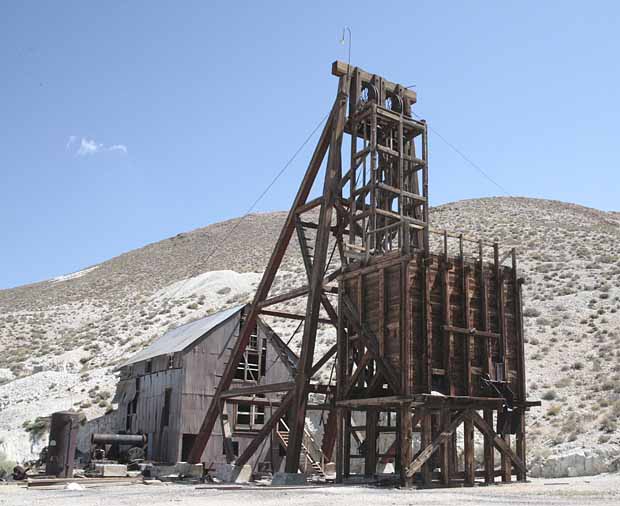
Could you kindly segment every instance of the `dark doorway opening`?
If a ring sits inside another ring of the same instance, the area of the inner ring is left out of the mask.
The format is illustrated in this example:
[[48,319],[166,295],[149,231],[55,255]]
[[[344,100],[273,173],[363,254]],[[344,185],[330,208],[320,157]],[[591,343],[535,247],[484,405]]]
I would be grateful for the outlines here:
[[188,461],[189,454],[197,436],[196,434],[182,434],[182,444],[181,459],[184,463]]

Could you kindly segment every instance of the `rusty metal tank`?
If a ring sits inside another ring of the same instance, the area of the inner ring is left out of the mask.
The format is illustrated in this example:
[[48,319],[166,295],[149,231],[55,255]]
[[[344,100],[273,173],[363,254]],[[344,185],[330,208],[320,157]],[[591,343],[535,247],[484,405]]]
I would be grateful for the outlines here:
[[80,424],[78,413],[66,411],[53,413],[51,417],[50,430],[46,468],[46,475],[50,475],[60,477],[73,477],[74,458],[77,444],[77,437]]

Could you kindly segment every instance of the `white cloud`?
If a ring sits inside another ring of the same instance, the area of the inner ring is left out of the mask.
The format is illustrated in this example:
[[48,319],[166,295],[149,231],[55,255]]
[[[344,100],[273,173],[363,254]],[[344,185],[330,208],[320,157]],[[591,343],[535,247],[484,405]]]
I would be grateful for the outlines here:
[[66,150],[69,150],[73,144],[77,139],[76,136],[72,135],[68,138],[68,140],[66,144]]
[[[74,153],[78,157],[88,156],[103,152],[116,152],[124,154],[128,154],[128,149],[126,145],[122,144],[116,144],[108,146],[97,142],[95,140],[82,137]],[[66,144],[66,149],[71,150],[75,145],[78,140],[76,136],[70,136]]]
[[91,139],[82,138],[78,149],[76,152],[76,156],[86,156],[95,154],[103,148],[103,144],[99,144],[95,141]]
[[108,151],[119,151],[125,154],[127,154],[127,150],[128,151],[126,146],[122,144],[115,144],[117,145],[113,145],[108,148]]

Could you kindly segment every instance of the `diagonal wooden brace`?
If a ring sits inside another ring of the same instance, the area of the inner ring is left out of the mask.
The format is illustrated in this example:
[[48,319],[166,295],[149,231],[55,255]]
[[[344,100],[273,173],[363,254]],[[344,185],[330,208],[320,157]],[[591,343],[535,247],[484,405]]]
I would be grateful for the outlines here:
[[439,449],[441,445],[449,439],[459,426],[468,416],[473,411],[467,410],[458,415],[450,424],[445,431],[441,432],[430,445],[423,449],[410,465],[407,467],[407,475],[410,479],[415,473],[419,471],[432,455]]
[[399,382],[391,365],[386,362],[379,352],[378,340],[364,324],[361,320],[359,315],[348,295],[343,294],[343,308],[347,319],[353,327],[355,331],[360,337],[376,362],[379,369],[395,393],[400,393]]
[[525,463],[521,460],[505,441],[502,437],[499,436],[485,420],[481,417],[476,412],[472,411],[470,416],[474,424],[482,433],[490,438],[497,449],[511,460],[517,469],[519,471],[525,474],[527,470]]
[[271,432],[280,420],[286,413],[293,401],[295,391],[292,388],[282,400],[279,407],[275,410],[269,420],[268,420],[254,437],[243,453],[236,459],[235,464],[237,466],[242,466],[247,463],[247,462],[258,449],[263,441]]

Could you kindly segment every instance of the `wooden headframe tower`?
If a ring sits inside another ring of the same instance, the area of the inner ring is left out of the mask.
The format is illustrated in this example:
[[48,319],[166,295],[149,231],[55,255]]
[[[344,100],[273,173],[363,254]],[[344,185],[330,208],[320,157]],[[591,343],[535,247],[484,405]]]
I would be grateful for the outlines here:
[[[285,415],[290,427],[287,444],[286,471],[297,474],[302,450],[309,393],[328,393],[330,414],[323,441],[323,452],[332,459],[334,445],[338,481],[350,477],[352,459],[363,459],[365,476],[373,476],[384,459],[393,458],[401,485],[461,482],[472,485],[479,474],[489,483],[498,475],[508,482],[512,475],[526,479],[524,411],[536,403],[526,401],[520,281],[516,274],[515,250],[502,257],[498,245],[434,230],[429,226],[427,125],[411,115],[416,92],[346,63],[334,62],[331,73],[338,78],[338,93],[240,333],[190,455],[191,462],[198,462],[228,397],[282,391],[282,400],[245,451],[234,462],[243,466]],[[295,382],[230,390],[234,374],[259,314],[304,320],[302,342]],[[307,285],[282,293],[270,294],[278,270],[293,236],[297,237],[307,273]],[[319,322],[328,322],[337,329],[337,340],[322,357],[314,356]],[[336,385],[316,385],[310,381],[325,364],[336,360]],[[474,463],[474,427],[484,434],[484,469],[477,472]],[[305,315],[290,314],[272,307],[298,297],[306,297]],[[323,165],[324,171],[322,195],[312,200],[307,199]],[[457,450],[462,426],[464,462],[459,464]],[[440,253],[432,253],[431,234],[437,238]],[[472,260],[464,251],[472,241],[476,244]],[[495,449],[501,454],[501,469],[495,469]],[[342,162],[345,148],[350,148],[349,160]],[[457,254],[451,257],[450,241],[454,241]],[[516,435],[516,447],[511,447],[510,438]],[[502,265],[511,258],[512,266]],[[357,454],[351,447],[358,442]]]

